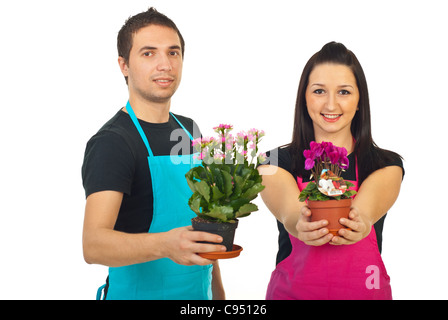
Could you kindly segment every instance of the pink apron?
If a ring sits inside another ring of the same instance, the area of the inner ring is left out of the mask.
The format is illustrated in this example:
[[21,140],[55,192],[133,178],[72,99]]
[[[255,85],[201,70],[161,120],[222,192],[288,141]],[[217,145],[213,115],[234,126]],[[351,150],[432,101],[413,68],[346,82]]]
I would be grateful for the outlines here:
[[[379,251],[374,226],[368,237],[352,245],[342,245],[338,246],[327,244],[320,246],[311,246],[307,245],[293,236],[289,235],[292,246],[291,254],[278,264],[271,277],[267,291],[266,300],[352,300],[356,299],[363,300],[391,300],[392,296],[389,277],[387,273]],[[297,180],[299,189],[303,190],[308,183],[303,183],[299,176]],[[355,186],[354,190],[358,190],[357,181],[352,181]],[[358,180],[358,170],[356,166],[356,180]]]

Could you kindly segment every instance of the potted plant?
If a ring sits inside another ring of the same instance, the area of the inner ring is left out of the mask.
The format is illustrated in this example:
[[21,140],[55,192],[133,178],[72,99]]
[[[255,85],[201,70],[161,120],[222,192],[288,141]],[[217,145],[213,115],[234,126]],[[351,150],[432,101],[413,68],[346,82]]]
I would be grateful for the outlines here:
[[241,132],[234,136],[230,132],[234,126],[222,124],[213,128],[219,137],[198,138],[193,141],[193,146],[200,153],[197,157],[202,165],[190,169],[186,176],[188,184],[193,193],[188,202],[189,206],[197,215],[192,221],[193,229],[218,234],[222,236],[228,252],[241,250],[240,246],[234,249],[233,243],[235,231],[238,224],[238,218],[249,216],[253,212],[258,210],[257,205],[252,202],[264,188],[261,176],[255,167],[266,159],[266,154],[258,154],[258,143],[264,135],[263,131],[252,129],[247,132]]
[[345,180],[341,177],[341,173],[347,169],[349,165],[346,148],[336,147],[330,142],[317,143],[312,140],[309,150],[305,150],[303,154],[305,158],[305,170],[311,170],[313,181],[309,182],[305,189],[302,190],[299,196],[299,201],[306,201],[311,211],[311,221],[316,221],[326,219],[329,223],[327,227],[332,234],[337,235],[339,229],[343,227],[339,222],[340,218],[344,217],[348,218],[352,201],[352,197],[356,194],[355,190],[348,189],[355,186],[349,181]]

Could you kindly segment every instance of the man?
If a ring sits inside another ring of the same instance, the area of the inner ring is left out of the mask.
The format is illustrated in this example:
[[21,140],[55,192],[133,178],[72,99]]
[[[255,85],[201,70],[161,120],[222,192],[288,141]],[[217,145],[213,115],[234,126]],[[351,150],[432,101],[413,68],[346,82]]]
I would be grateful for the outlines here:
[[[147,11],[128,19],[118,34],[117,44],[119,56],[118,62],[129,89],[129,102],[91,138],[87,145],[82,169],[83,183],[87,197],[83,233],[83,249],[86,262],[109,266],[109,273],[104,290],[105,299],[211,299],[223,299],[224,295],[218,263],[200,257],[197,253],[217,251],[225,251],[225,247],[219,244],[223,238],[212,234],[192,231],[190,220],[194,215],[186,203],[191,194],[184,176],[192,164],[192,148],[190,154],[170,155],[177,141],[172,141],[173,132],[177,132],[176,137],[189,142],[199,131],[192,119],[170,113],[171,98],[181,81],[184,47],[184,41],[175,24],[166,16],[151,8]],[[217,244],[205,244],[198,241],[209,241]]]

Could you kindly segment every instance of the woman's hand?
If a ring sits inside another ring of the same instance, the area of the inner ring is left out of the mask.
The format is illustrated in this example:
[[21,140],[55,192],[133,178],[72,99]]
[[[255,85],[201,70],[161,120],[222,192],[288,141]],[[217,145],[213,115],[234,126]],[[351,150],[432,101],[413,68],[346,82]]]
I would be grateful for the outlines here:
[[312,222],[310,222],[311,211],[308,206],[303,206],[300,211],[300,215],[296,226],[297,234],[297,238],[305,243],[305,244],[313,246],[320,246],[330,242],[334,236],[332,235],[326,227],[328,224],[328,220],[323,220]]
[[315,246],[320,246],[327,243],[334,245],[348,245],[353,244],[363,239],[368,236],[371,230],[372,224],[360,215],[358,209],[352,208],[349,215],[349,219],[341,218],[340,223],[350,229],[340,229],[338,232],[338,236],[333,236],[326,227],[328,223],[327,220],[323,220],[312,222],[310,222],[311,210],[305,205],[301,210],[297,225],[296,224],[297,234],[297,238],[305,243],[305,244]]
[[365,218],[360,214],[357,208],[352,208],[349,214],[349,219],[342,218],[338,221],[351,230],[343,229],[338,230],[338,236],[334,236],[331,240],[330,244],[335,245],[349,245],[358,242],[368,236],[371,230],[372,224]]

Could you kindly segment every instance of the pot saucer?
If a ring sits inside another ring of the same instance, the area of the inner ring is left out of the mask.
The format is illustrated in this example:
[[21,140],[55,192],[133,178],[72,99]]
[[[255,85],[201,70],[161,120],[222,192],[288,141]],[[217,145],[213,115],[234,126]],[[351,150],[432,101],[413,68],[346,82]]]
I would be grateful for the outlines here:
[[204,258],[212,260],[223,259],[227,259],[234,258],[240,255],[240,253],[243,249],[242,247],[234,244],[233,246],[233,250],[232,251],[220,252],[212,252],[202,253],[198,253],[198,255]]

